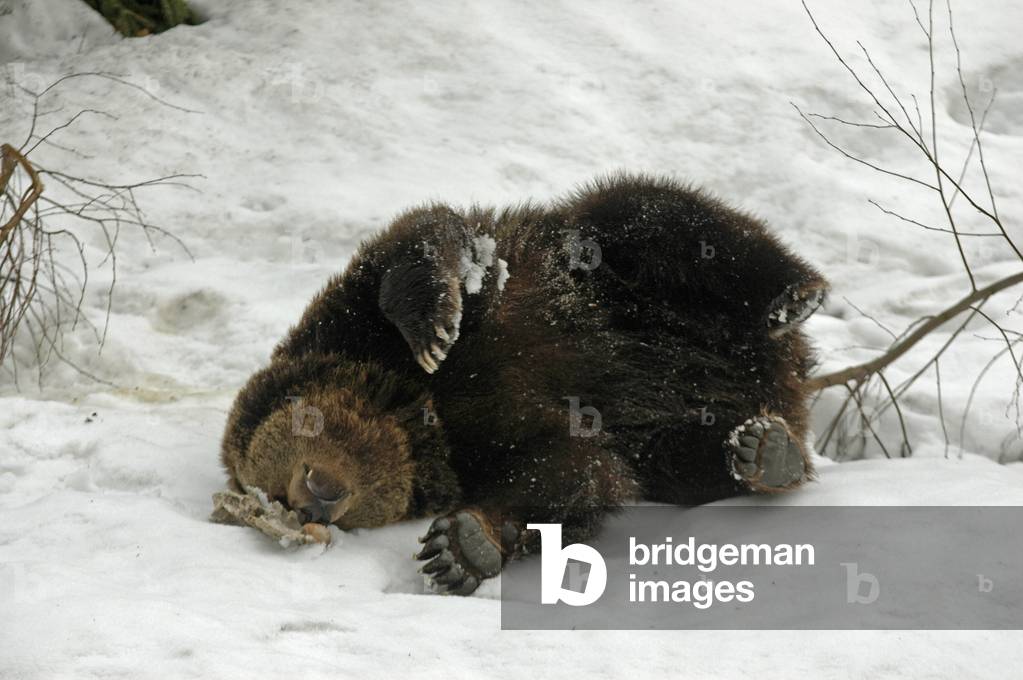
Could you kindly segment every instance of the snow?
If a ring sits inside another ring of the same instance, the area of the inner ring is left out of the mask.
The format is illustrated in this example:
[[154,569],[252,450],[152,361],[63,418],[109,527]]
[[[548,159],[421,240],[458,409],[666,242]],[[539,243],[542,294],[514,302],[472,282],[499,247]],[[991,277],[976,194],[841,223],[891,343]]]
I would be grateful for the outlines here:
[[506,284],[510,276],[510,272],[508,268],[508,264],[504,259],[498,258],[497,262],[498,266],[497,280],[496,284],[499,291],[503,291]]
[[[496,243],[492,237],[486,236],[478,236],[462,251],[459,263],[459,277],[469,295],[476,294],[482,290],[484,279],[493,263]],[[501,273],[506,271],[506,263],[504,268],[499,271],[498,287],[503,290],[503,281],[506,275]]]
[[[230,400],[328,277],[342,268],[359,242],[404,208],[436,200],[500,205],[555,197],[599,173],[625,167],[689,178],[771,223],[784,240],[829,274],[833,297],[807,324],[827,371],[872,357],[892,339],[851,305],[897,332],[969,290],[949,235],[924,231],[879,213],[868,197],[928,224],[942,224],[934,197],[842,159],[810,132],[789,104],[830,115],[870,117],[862,95],[815,35],[799,3],[469,3],[197,2],[209,21],[142,40],[121,40],[76,0],[0,0],[0,59],[8,75],[33,88],[71,70],[114,71],[181,108],[167,108],[129,88],[96,79],[75,79],[53,95],[53,110],[106,109],[118,118],[84,117],[55,139],[88,157],[41,146],[37,159],[115,182],[180,172],[201,173],[200,194],[167,188],[138,195],[149,217],[184,239],[195,261],[166,239],[153,251],[140,235],[124,230],[108,338],[101,354],[84,326],[68,337],[62,352],[104,383],[52,362],[40,387],[23,357],[17,390],[8,371],[0,386],[0,678],[293,676],[298,677],[631,677],[900,678],[1003,677],[1023,660],[1023,650],[1012,632],[501,632],[496,580],[468,599],[427,596],[410,556],[426,522],[347,533],[331,546],[284,550],[253,531],[208,523],[211,495],[225,484],[217,450]],[[974,397],[963,442],[958,428],[974,378],[999,348],[997,333],[976,320],[945,355],[942,404],[952,439],[947,458],[934,382],[921,381],[902,402],[915,457],[888,461],[869,445],[862,461],[837,464],[818,459],[819,481],[772,504],[1023,504],[1023,448],[1008,407],[1014,375],[1006,359],[989,371]],[[954,5],[968,84],[977,93],[999,89],[985,150],[1001,213],[1018,240],[1023,194],[1016,172],[1023,145],[1023,51],[1017,38],[1023,4],[992,1]],[[822,28],[850,55],[862,39],[895,88],[926,95],[926,46],[904,2],[811,2]],[[964,158],[970,141],[946,49],[938,63],[938,123],[948,158]],[[836,139],[894,167],[922,171],[908,147],[879,134],[837,130]],[[966,244],[980,284],[1019,270],[1007,249],[978,238]],[[86,242],[94,269],[85,308],[101,324],[111,272],[97,235]],[[24,96],[0,83],[0,140],[19,142],[26,133]],[[889,372],[892,383],[908,377],[953,329],[945,327]],[[1019,332],[1018,291],[1007,291],[984,307]],[[814,407],[814,427],[822,431],[843,395],[832,389]],[[898,424],[888,419],[877,434],[897,444]]]

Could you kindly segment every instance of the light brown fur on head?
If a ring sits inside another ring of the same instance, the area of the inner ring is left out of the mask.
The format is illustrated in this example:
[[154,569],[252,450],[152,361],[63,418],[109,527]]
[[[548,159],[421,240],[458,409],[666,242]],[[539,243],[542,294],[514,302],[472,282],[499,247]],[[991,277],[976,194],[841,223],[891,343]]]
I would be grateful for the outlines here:
[[364,402],[346,389],[321,388],[299,398],[293,398],[263,421],[254,432],[245,461],[237,470],[238,482],[243,486],[256,486],[296,510],[318,502],[306,484],[306,476],[313,470],[319,480],[347,493],[340,502],[324,505],[326,521],[345,529],[380,526],[401,519],[407,514],[414,473],[407,436],[394,417],[373,414]]

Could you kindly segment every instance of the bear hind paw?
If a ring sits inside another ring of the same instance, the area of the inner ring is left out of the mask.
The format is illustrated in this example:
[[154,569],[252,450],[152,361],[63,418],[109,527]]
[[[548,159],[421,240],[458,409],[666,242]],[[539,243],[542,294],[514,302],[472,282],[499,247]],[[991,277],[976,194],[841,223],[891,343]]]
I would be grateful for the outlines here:
[[730,456],[729,464],[734,478],[746,484],[753,491],[761,493],[777,493],[795,488],[812,476],[812,466],[803,446],[793,434],[783,418],[775,416],[759,416],[747,421],[733,430],[726,444]]
[[828,289],[827,284],[822,281],[816,281],[804,284],[794,284],[789,286],[769,304],[766,323],[769,335],[776,338],[784,335],[807,319],[823,305]]

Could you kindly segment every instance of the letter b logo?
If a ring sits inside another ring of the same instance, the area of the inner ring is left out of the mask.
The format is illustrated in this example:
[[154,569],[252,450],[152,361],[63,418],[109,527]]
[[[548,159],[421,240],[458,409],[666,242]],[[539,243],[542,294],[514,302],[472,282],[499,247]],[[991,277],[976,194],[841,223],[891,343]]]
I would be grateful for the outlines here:
[[[292,435],[314,438],[319,436],[323,430],[324,424],[324,413],[316,407],[304,405],[302,398],[295,396],[289,396],[285,399],[292,404]],[[311,418],[311,423],[307,418]]]
[[[848,604],[872,604],[878,599],[880,592],[880,585],[876,576],[868,572],[859,572],[859,565],[855,563],[841,563],[846,569],[847,580],[846,599]],[[868,587],[868,592],[865,596],[860,594],[860,586],[865,583]]]
[[[602,250],[596,242],[588,239],[580,239],[580,230],[564,230],[566,237],[565,245],[569,255],[569,268],[590,271],[600,266],[602,255]],[[589,252],[589,258],[584,260],[584,253]]]
[[[602,417],[599,411],[593,406],[580,407],[580,397],[567,396],[563,397],[569,401],[569,434],[573,437],[592,437],[599,434],[602,426]],[[588,426],[584,425],[584,416],[589,416],[592,423]]]
[[[602,557],[594,548],[581,544],[572,544],[562,548],[562,533],[560,524],[527,524],[527,529],[538,530],[541,536],[541,604],[557,604],[559,600],[571,606],[583,606],[591,604],[601,597],[606,587],[607,575],[606,565]],[[590,567],[584,590],[580,592],[563,588],[562,584],[569,559],[587,563]]]

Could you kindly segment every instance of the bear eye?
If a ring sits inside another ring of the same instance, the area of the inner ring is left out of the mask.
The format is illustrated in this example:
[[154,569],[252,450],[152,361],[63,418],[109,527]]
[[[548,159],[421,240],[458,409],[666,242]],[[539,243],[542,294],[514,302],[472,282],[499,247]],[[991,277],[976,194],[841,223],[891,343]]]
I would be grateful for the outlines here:
[[307,465],[305,467],[305,483],[308,490],[311,493],[320,501],[326,503],[335,503],[340,501],[349,495],[348,490],[332,480],[324,480],[322,474],[318,474]]

